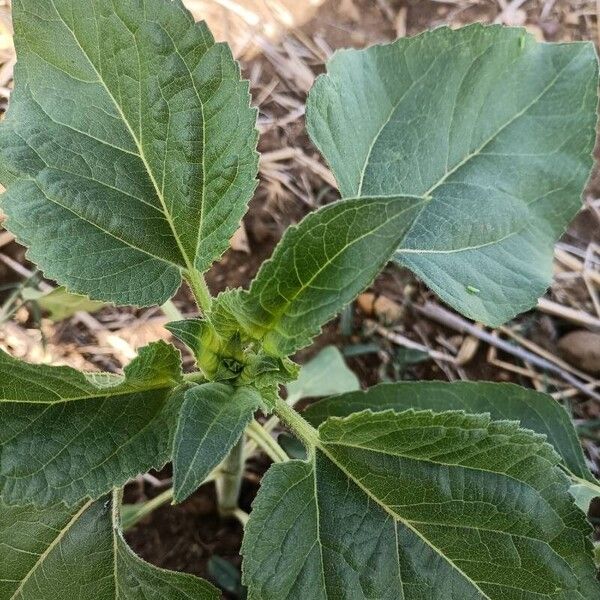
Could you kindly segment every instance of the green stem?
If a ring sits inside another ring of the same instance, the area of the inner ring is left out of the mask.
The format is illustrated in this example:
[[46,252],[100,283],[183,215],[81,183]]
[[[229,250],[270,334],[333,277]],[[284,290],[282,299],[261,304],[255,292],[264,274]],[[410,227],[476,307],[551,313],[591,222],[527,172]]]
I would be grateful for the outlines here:
[[317,430],[312,427],[303,417],[290,406],[282,398],[278,398],[275,410],[276,415],[303,441],[310,453],[319,445],[319,436]]
[[166,317],[170,320],[174,321],[183,320],[184,317],[180,310],[177,308],[172,300],[167,301],[160,307]]
[[[159,507],[169,502],[173,499],[174,492],[172,486],[154,498],[142,503],[136,504],[123,504],[121,508],[122,518],[122,526],[123,530],[127,530],[131,528],[146,516],[150,514]],[[203,482],[202,485],[213,481],[217,478],[219,471],[218,467],[211,472]]]
[[203,373],[197,371],[189,373],[184,373],[183,376],[184,381],[188,382],[197,383],[206,383],[207,380]]
[[249,425],[247,431],[248,436],[275,462],[284,462],[288,460],[288,457],[286,453],[265,428],[254,419]]
[[195,300],[199,308],[205,313],[206,313],[210,310],[212,302],[212,298],[205,280],[202,274],[195,269],[191,269],[184,272],[185,278],[193,294]]
[[217,500],[219,512],[223,517],[231,516],[235,516],[235,512],[238,507],[238,502],[240,493],[244,467],[245,449],[245,436],[242,435],[227,457],[220,466],[220,474],[216,481]]
[[173,489],[169,488],[154,498],[138,505],[123,505],[122,510],[122,526],[125,531],[131,528],[148,515],[161,506],[172,500],[173,496]]

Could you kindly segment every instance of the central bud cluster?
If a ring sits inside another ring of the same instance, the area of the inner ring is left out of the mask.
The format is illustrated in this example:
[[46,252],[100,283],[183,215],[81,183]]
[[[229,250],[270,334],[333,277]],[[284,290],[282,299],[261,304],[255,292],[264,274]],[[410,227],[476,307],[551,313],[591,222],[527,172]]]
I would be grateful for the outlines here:
[[249,386],[255,388],[261,395],[266,409],[271,410],[277,399],[280,385],[290,382],[297,378],[299,366],[290,359],[272,356],[265,352],[260,342],[232,328],[218,328],[210,318],[172,322],[166,327],[190,348],[195,356],[198,368],[209,381],[227,382],[235,386]]

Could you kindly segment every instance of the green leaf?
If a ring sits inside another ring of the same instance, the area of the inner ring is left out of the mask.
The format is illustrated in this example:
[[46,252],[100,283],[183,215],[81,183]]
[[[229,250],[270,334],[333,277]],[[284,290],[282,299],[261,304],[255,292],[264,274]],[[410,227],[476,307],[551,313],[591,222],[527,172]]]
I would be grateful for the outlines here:
[[174,502],[182,502],[198,488],[210,473],[225,457],[238,440],[260,405],[261,399],[257,391],[250,388],[234,388],[229,385],[217,383],[209,383],[191,388],[185,392],[185,399],[181,409],[173,446],[174,488]]
[[70,293],[63,287],[58,287],[47,293],[41,292],[31,289],[24,290],[23,296],[25,300],[34,301],[41,309],[47,313],[48,318],[54,321],[59,321],[70,318],[78,312],[82,312],[93,313],[103,308],[106,304],[101,302],[93,301],[86,296]]
[[360,384],[356,375],[348,368],[340,351],[334,346],[326,346],[315,357],[302,366],[297,380],[287,385],[288,396],[287,401],[292,404],[303,398],[325,396],[360,390]]
[[140,473],[163,465],[170,459],[171,439],[181,398],[171,393],[181,380],[179,352],[165,342],[156,342],[141,349],[139,356],[126,367],[124,377],[95,374],[86,375],[69,367],[55,367],[25,363],[0,352],[0,493],[7,503],[51,504],[60,501],[71,505],[85,497],[96,498]]
[[581,195],[591,168],[595,136],[598,68],[594,45],[589,42],[564,44],[539,43],[523,29],[476,25],[453,31],[445,27],[370,49],[338,51],[328,63],[327,74],[317,79],[307,104],[307,123],[309,134],[332,168],[343,197],[415,195],[428,199],[399,244],[395,259],[415,272],[447,303],[471,318],[496,326],[532,306],[551,281],[552,246],[581,207]]
[[168,322],[164,327],[172,333],[175,337],[188,346],[188,347],[196,358],[201,354],[202,348],[207,344],[202,338],[207,329],[205,321],[199,318]]
[[275,251],[272,258],[263,265],[248,291],[237,290],[219,295],[213,318],[221,332],[227,323],[237,323],[247,335],[261,341],[265,351],[276,356],[286,356],[309,343],[321,326],[336,314],[371,282],[389,259],[406,229],[422,206],[424,201],[409,197],[391,197],[387,198],[368,198],[335,203],[310,214],[296,226],[288,229]]
[[[234,337],[231,343],[222,339],[217,333],[210,323],[202,319],[188,319],[169,323],[165,326],[172,334],[188,346],[195,358],[197,365],[206,377],[212,380],[231,379],[239,374],[239,370],[248,360],[240,344],[239,335]],[[228,364],[235,367],[233,371],[228,368]]]
[[179,0],[88,0],[18,0],[12,4],[18,64],[15,73],[16,86],[5,122],[0,126],[1,172],[11,171],[2,182],[9,188],[2,201],[8,227],[29,249],[28,256],[51,277],[75,292],[119,304],[160,305],[173,295],[180,283],[182,270],[205,270],[227,248],[255,188],[258,160],[257,153],[256,110],[249,107],[248,83],[240,79],[239,68],[226,44],[216,44],[204,22],[197,25]]
[[580,483],[575,484],[570,487],[569,492],[573,497],[577,505],[584,513],[588,513],[592,500],[600,496],[600,484],[582,480]]
[[224,590],[234,594],[236,598],[243,598],[243,590],[241,582],[241,575],[238,569],[227,560],[217,555],[214,555],[209,559],[207,567],[209,573],[216,583]]
[[7,600],[139,600],[190,600],[217,600],[220,596],[215,588],[206,582],[193,576],[160,569],[145,562],[133,553],[120,532],[117,516],[110,499],[106,497],[96,502],[88,501],[72,509],[57,505],[44,509],[27,506],[6,506],[0,502],[0,597]]
[[358,413],[344,419],[332,418],[322,425],[312,462],[293,461],[275,465],[266,476],[250,517],[242,549],[244,557],[244,578],[251,600],[327,600],[345,597],[355,600],[436,600],[451,598],[463,600],[594,600],[600,592],[592,559],[589,525],[568,494],[568,478],[557,466],[559,459],[544,438],[507,421],[491,421],[485,414],[407,412]]
[[453,382],[400,382],[375,386],[364,392],[347,394],[322,400],[310,406],[303,414],[310,423],[317,426],[331,416],[343,417],[367,409],[377,412],[391,409],[400,412],[411,408],[437,411],[452,410],[463,410],[470,413],[489,413],[493,419],[519,421],[523,427],[545,435],[572,474],[583,479],[596,482],[586,463],[578,437],[568,414],[561,405],[548,395],[507,383],[473,382]]

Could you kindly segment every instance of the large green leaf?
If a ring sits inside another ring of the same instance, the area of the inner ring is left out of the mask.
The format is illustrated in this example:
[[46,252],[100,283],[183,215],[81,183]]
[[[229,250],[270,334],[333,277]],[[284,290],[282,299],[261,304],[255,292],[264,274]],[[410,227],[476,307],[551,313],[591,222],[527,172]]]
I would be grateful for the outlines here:
[[392,409],[399,412],[412,408],[438,411],[451,410],[463,410],[470,413],[489,413],[493,419],[504,419],[520,421],[523,427],[545,435],[563,460],[565,465],[575,476],[597,482],[588,468],[575,430],[568,414],[561,405],[548,395],[508,383],[474,382],[435,382],[402,382],[378,385],[364,392],[346,394],[322,400],[310,406],[303,414],[308,421],[317,426],[332,416],[343,417],[367,409],[378,412]]
[[557,465],[559,458],[543,438],[508,421],[492,421],[486,416],[452,412],[440,413],[407,411],[402,413],[365,411],[343,419],[333,417],[320,426],[316,452],[311,462],[292,461],[274,466],[266,476],[252,511],[243,544],[244,576],[251,600],[449,600],[594,600],[600,593],[592,558],[590,528],[568,493],[568,478]]
[[84,497],[96,498],[138,474],[166,463],[170,459],[171,441],[181,400],[179,394],[172,394],[173,388],[181,381],[179,352],[165,342],[158,342],[141,349],[139,356],[126,367],[124,377],[95,374],[86,375],[71,368],[27,364],[0,352],[0,494],[8,503],[35,504],[49,504],[61,501],[72,504]]
[[181,409],[173,447],[174,489],[174,501],[179,502],[184,500],[198,488],[210,473],[226,456],[238,440],[260,405],[261,399],[259,393],[251,388],[235,388],[229,385],[218,383],[210,383],[193,387],[185,392],[185,399]]
[[29,257],[51,277],[73,290],[99,300],[138,305],[160,304],[170,297],[181,282],[181,270],[206,269],[227,247],[254,190],[257,168],[255,110],[249,107],[248,83],[240,80],[239,68],[226,45],[215,43],[204,22],[197,25],[179,0],[14,0],[13,17],[18,62],[15,74],[16,86],[6,120],[0,128],[0,155],[7,191],[2,202],[8,227],[29,249]]
[[417,194],[428,200],[400,242],[395,258],[422,278],[441,298],[468,316],[494,326],[531,307],[551,281],[552,246],[581,206],[580,197],[591,167],[595,135],[598,67],[593,43],[550,44],[538,42],[524,30],[474,25],[457,30],[441,28],[413,37],[359,51],[352,50],[337,52],[328,64],[327,74],[319,78],[309,96],[306,119],[311,137],[329,163],[338,182],[343,197]]
[[255,339],[260,339],[266,352],[279,356],[286,356],[309,343],[321,326],[338,312],[369,284],[389,259],[406,229],[424,204],[422,200],[409,197],[390,197],[386,198],[369,198],[340,202],[326,206],[308,216],[296,226],[287,230],[271,259],[262,266],[249,291],[236,290],[219,296],[214,318],[218,331],[222,331],[227,321],[238,324],[246,334]]
[[118,517],[110,499],[104,498],[95,502],[89,501],[71,509],[58,505],[43,509],[26,506],[6,506],[0,502],[0,597],[5,600],[127,600],[217,600],[220,596],[215,588],[206,582],[193,576],[159,569],[147,563],[135,555],[125,541],[119,529]]

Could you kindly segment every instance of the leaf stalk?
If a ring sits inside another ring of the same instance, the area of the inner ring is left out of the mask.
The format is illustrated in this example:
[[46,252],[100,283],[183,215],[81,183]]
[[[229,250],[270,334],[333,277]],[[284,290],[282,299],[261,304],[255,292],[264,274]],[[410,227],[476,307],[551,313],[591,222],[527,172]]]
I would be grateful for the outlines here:
[[317,430],[310,425],[299,413],[290,406],[282,398],[278,398],[276,403],[275,412],[282,421],[291,428],[294,433],[301,439],[311,453],[319,444],[319,436]]
[[285,462],[289,459],[286,453],[265,428],[255,420],[250,422],[247,431],[248,437],[258,445],[269,457],[274,462]]
[[192,268],[184,272],[184,276],[191,290],[197,305],[205,314],[210,310],[212,303],[212,297],[203,275],[197,270]]

